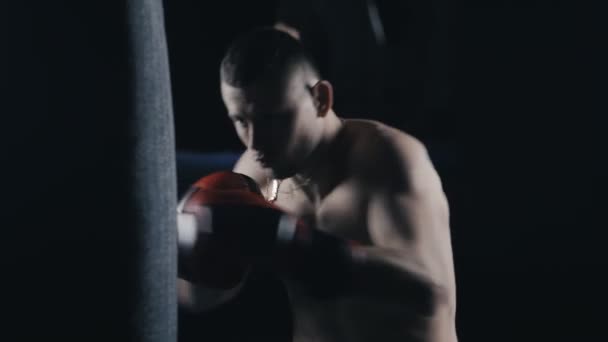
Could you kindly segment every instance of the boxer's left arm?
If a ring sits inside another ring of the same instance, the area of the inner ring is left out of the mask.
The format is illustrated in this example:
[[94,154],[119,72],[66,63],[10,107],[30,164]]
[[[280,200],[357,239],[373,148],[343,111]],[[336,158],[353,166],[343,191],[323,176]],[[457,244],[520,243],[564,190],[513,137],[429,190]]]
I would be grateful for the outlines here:
[[348,296],[372,298],[398,304],[423,314],[431,314],[446,297],[447,289],[444,280],[449,279],[450,261],[449,239],[444,236],[436,238],[437,234],[449,234],[449,209],[439,178],[423,146],[409,144],[405,146],[394,145],[387,149],[364,154],[373,159],[375,155],[382,160],[366,160],[364,166],[360,167],[360,186],[368,190],[367,227],[373,246],[355,245],[318,229],[309,229],[307,243],[294,243],[298,262],[290,262],[286,269],[289,276],[324,296]]
[[353,251],[356,264],[353,283],[357,285],[361,294],[384,297],[393,301],[403,303],[430,314],[446,297],[446,288],[443,282],[449,275],[449,250],[444,244],[450,240],[443,237],[435,240],[436,234],[449,234],[449,212],[447,201],[438,181],[429,178],[436,176],[433,170],[428,170],[426,175],[421,175],[423,179],[408,179],[408,188],[390,187],[376,189],[371,196],[368,208],[368,228],[373,246],[356,247]]
[[[449,263],[451,262],[449,242],[449,208],[440,179],[423,145],[413,140],[407,140],[383,145],[377,150],[367,154],[369,159],[365,161],[365,165],[359,167],[362,185],[369,190],[367,210],[367,228],[373,245],[354,247],[350,250],[353,257],[352,273],[353,295],[368,296],[403,304],[420,312],[432,313],[439,303],[446,300],[447,284],[443,282],[449,279],[451,270]],[[375,165],[384,165],[376,169]]]

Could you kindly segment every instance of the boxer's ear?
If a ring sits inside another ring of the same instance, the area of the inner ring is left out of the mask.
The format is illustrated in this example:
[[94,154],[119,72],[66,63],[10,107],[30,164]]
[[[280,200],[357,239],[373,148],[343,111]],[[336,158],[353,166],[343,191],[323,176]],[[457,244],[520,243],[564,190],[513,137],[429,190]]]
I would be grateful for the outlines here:
[[287,23],[280,21],[279,21],[274,24],[274,28],[280,31],[287,33],[295,39],[300,41],[301,37],[299,30],[292,26],[287,24]]
[[312,94],[316,108],[317,108],[318,116],[323,117],[329,112],[333,105],[333,88],[330,82],[325,80],[321,80],[316,83],[312,88]]

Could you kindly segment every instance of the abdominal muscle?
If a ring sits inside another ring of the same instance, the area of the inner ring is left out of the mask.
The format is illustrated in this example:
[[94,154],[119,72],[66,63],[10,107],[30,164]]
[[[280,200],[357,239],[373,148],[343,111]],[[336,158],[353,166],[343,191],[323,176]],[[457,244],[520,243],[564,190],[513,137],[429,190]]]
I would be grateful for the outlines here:
[[294,342],[389,342],[394,341],[407,342],[411,341],[420,342],[456,342],[450,335],[450,328],[443,325],[450,321],[447,316],[442,319],[442,315],[449,314],[440,312],[432,318],[419,316],[399,305],[369,298],[346,297],[337,299],[321,300],[311,298],[298,289],[296,285],[287,283],[288,290],[294,314]]

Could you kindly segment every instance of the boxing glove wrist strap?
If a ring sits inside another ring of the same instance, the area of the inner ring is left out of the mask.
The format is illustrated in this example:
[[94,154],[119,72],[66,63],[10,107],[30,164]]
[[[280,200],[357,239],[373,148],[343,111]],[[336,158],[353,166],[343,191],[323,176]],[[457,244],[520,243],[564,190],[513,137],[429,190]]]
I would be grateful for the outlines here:
[[278,248],[275,263],[278,267],[280,272],[296,282],[312,295],[325,298],[338,296],[348,293],[351,287],[353,275],[352,242],[314,228],[310,228],[300,220],[284,215],[279,224],[277,234]]

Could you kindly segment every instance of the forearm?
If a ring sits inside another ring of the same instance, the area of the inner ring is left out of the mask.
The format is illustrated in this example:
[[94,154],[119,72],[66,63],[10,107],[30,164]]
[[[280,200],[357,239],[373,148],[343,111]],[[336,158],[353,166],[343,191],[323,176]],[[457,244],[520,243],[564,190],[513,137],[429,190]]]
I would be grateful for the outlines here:
[[423,271],[407,260],[405,256],[399,251],[371,246],[362,246],[354,244],[329,234],[314,230],[314,238],[309,239],[308,243],[295,244],[285,249],[278,257],[278,263],[285,277],[299,284],[314,296],[325,297],[342,297],[346,296],[363,297],[380,300],[384,300],[409,306],[417,311],[426,312],[432,308],[440,292],[437,287],[426,277]]
[[423,268],[408,260],[402,251],[394,250],[378,247],[359,246],[351,249],[352,258],[350,291],[351,295],[373,298],[381,301],[385,300],[395,304],[405,305],[418,312],[430,314],[438,301],[443,297],[442,287],[430,279]]

